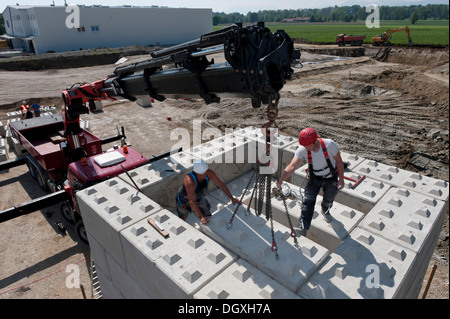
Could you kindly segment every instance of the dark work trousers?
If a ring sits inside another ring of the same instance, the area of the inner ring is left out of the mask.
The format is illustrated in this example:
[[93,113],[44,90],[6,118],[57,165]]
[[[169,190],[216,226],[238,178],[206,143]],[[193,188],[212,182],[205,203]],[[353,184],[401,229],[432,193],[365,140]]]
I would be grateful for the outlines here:
[[[211,205],[205,198],[200,195],[196,194],[196,198],[197,204],[203,216],[207,217],[212,215],[211,214],[210,209],[211,209]],[[189,213],[193,212],[192,208],[187,204],[181,205],[180,204],[177,199],[176,203],[176,207],[177,211],[179,217],[185,220],[188,217]]]
[[311,176],[306,187],[303,202],[301,216],[303,220],[304,227],[307,231],[310,227],[314,212],[317,197],[322,187],[323,193],[323,199],[321,205],[323,212],[325,212],[332,207],[333,203],[338,191],[337,184],[337,177],[334,177],[326,179],[319,177],[314,176],[314,177]]

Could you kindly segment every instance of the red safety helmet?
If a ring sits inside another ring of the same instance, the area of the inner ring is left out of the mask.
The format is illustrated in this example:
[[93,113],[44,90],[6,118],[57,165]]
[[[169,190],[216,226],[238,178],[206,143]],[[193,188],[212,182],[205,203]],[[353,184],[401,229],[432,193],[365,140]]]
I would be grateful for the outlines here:
[[312,128],[309,127],[302,130],[299,134],[299,144],[303,146],[307,146],[313,143],[319,136],[316,131]]

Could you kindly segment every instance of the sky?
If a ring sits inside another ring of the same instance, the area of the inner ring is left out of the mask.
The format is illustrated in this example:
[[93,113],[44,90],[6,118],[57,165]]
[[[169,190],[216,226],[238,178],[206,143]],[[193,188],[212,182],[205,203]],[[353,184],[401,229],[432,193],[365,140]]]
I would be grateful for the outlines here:
[[65,1],[69,4],[101,5],[118,6],[124,5],[143,6],[149,6],[153,5],[173,7],[202,8],[212,8],[213,12],[223,12],[227,13],[238,12],[245,14],[250,11],[255,12],[262,10],[295,9],[318,8],[359,4],[364,7],[369,4],[386,5],[398,5],[425,4],[429,3],[438,4],[448,4],[448,0],[313,0],[262,0],[254,1],[232,0],[151,0],[115,0],[103,1],[95,0],[91,1],[87,0],[33,0],[29,1],[19,0],[1,0],[0,7],[0,13],[3,12],[7,5],[15,5],[18,3],[21,5],[49,5],[53,2],[58,6],[64,5]]

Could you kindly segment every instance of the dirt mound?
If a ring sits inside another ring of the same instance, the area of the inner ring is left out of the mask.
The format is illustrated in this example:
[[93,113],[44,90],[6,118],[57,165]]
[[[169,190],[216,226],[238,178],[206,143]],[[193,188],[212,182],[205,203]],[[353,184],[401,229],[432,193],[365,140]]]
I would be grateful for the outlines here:
[[449,49],[447,48],[411,47],[394,46],[392,47],[384,47],[380,48],[368,47],[365,48],[365,54],[376,58],[384,62],[398,63],[418,66],[433,65],[449,61]]

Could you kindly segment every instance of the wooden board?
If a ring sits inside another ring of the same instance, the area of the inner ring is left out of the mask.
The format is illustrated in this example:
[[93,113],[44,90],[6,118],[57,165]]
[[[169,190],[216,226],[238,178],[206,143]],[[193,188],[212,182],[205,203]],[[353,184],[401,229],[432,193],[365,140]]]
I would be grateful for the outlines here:
[[169,234],[159,223],[155,221],[151,218],[148,218],[147,220],[150,225],[152,226],[165,238],[169,236]]

